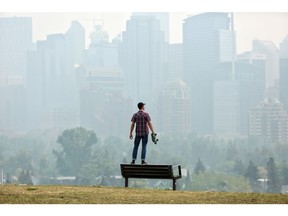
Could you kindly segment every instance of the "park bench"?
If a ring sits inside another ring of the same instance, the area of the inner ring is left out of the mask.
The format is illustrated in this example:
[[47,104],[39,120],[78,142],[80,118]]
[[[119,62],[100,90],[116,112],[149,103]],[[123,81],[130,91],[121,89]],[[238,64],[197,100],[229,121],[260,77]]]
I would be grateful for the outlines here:
[[173,190],[176,190],[176,180],[182,177],[181,170],[181,166],[179,165],[138,165],[124,164],[120,164],[122,177],[123,176],[125,179],[125,187],[128,187],[128,179],[131,178],[136,178],[157,179],[172,179],[173,181]]

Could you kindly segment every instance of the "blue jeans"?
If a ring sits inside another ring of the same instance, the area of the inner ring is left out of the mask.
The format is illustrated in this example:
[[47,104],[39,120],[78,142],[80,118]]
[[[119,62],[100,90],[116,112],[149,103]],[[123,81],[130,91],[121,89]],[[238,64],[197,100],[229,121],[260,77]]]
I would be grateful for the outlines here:
[[141,136],[136,136],[134,142],[134,146],[132,155],[132,159],[135,160],[137,159],[138,148],[141,140],[142,138],[142,147],[141,156],[141,160],[145,160],[146,156],[146,151],[148,140],[148,133],[147,135]]

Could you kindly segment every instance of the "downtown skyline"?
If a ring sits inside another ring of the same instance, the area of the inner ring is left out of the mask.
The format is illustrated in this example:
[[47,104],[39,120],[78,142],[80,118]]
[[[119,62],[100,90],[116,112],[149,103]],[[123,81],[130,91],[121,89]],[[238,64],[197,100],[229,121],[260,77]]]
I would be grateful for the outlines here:
[[[54,12],[44,13],[35,12],[31,13],[16,13],[10,12],[4,13],[0,12],[0,17],[32,17],[32,28],[33,32],[32,37],[34,44],[39,40],[45,40],[48,34],[63,33],[67,31],[72,21],[76,20],[84,27],[86,36],[85,39],[86,47],[88,47],[90,43],[89,35],[93,31],[94,25],[101,25],[104,31],[108,32],[109,39],[110,41],[126,30],[126,23],[133,13],[119,12],[97,12],[93,13],[89,12],[71,13],[73,12],[57,13]],[[288,33],[288,13],[274,12],[236,12],[234,15],[234,28],[236,32],[236,51],[239,53],[250,51],[252,46],[252,42],[254,39],[271,41],[279,48],[279,44],[281,43]],[[169,12],[169,27],[170,43],[182,43],[182,38],[183,24],[185,19],[199,13],[187,12]]]
[[[80,19],[71,19],[78,14],[70,13],[60,13],[53,17],[53,13],[36,13],[47,18],[51,17],[56,18],[61,15],[69,20],[70,27],[63,32],[57,31],[46,33],[44,39],[33,41],[33,14],[26,13],[27,17],[13,15],[1,18],[3,22],[2,29],[2,54],[3,60],[2,71],[9,75],[22,75],[23,83],[31,93],[39,92],[43,95],[30,95],[31,103],[38,97],[39,101],[31,107],[35,108],[44,101],[43,113],[45,120],[41,123],[43,127],[67,126],[71,124],[70,120],[77,124],[82,121],[90,127],[89,119],[96,118],[100,121],[99,115],[105,116],[104,112],[109,111],[104,107],[83,111],[93,106],[89,103],[98,104],[104,104],[106,96],[112,100],[109,95],[112,91],[117,94],[123,91],[123,110],[128,110],[132,108],[132,104],[142,100],[149,104],[154,115],[161,108],[156,102],[162,89],[169,89],[168,82],[174,80],[178,80],[175,84],[182,95],[186,94],[180,79],[187,83],[194,101],[193,110],[197,107],[200,114],[194,113],[193,122],[196,127],[192,131],[203,133],[213,133],[213,112],[222,116],[222,108],[213,107],[214,102],[221,101],[223,95],[226,104],[230,104],[231,99],[239,101],[237,84],[226,80],[227,88],[217,87],[217,81],[229,78],[230,71],[228,62],[233,62],[234,68],[232,77],[244,77],[241,60],[248,69],[249,76],[245,76],[245,82],[255,75],[254,81],[259,80],[259,87],[252,100],[254,104],[248,104],[243,113],[245,113],[265,95],[277,95],[277,89],[273,90],[279,80],[278,55],[279,45],[262,37],[249,41],[253,48],[236,53],[238,42],[238,35],[237,28],[232,25],[233,17],[231,13],[202,13],[183,19],[183,43],[174,44],[168,39],[172,31],[168,29],[169,19],[169,13],[143,13],[134,13],[125,23],[124,32],[120,31],[121,36],[114,40],[104,27],[108,26],[97,19],[88,19],[90,27],[94,25],[94,32],[88,32]],[[21,54],[23,63],[19,62],[19,58],[14,59],[18,54],[13,51],[19,49],[23,46],[23,50]],[[234,125],[238,108],[236,106],[231,110],[232,120]],[[100,86],[107,92],[102,95],[92,86]],[[225,93],[231,90],[235,91],[235,98],[226,97]],[[58,122],[64,111],[67,116],[67,122]],[[17,41],[21,42],[26,34],[28,40],[26,45],[16,44]],[[257,59],[261,62],[261,67],[248,63]],[[58,24],[63,21],[59,17],[58,22],[49,19],[50,24]],[[25,62],[25,52],[27,48],[28,62]],[[267,89],[272,88],[269,92],[264,92],[262,85]],[[259,72],[263,75],[260,80],[256,77]],[[115,24],[117,19],[114,15],[111,22]],[[82,89],[81,97],[72,98],[78,94]],[[283,42],[287,35],[288,29],[280,42]],[[206,98],[200,106],[199,98]],[[263,55],[267,55],[266,68]],[[246,132],[247,122],[242,124]],[[82,82],[83,78],[88,80],[86,84]],[[224,133],[230,133],[230,126]],[[42,29],[46,29],[47,25],[42,24]],[[279,13],[267,13],[271,16]],[[84,113],[92,113],[85,117]],[[241,133],[236,127],[234,131]],[[180,108],[179,113],[185,113]],[[213,91],[216,92],[214,101]],[[261,55],[256,56],[253,51]],[[172,88],[171,95],[175,94]],[[207,121],[203,122],[204,115]],[[95,14],[79,13],[87,15]],[[113,15],[120,13],[108,13]],[[199,127],[202,121],[203,127]],[[43,77],[39,79],[38,75]]]

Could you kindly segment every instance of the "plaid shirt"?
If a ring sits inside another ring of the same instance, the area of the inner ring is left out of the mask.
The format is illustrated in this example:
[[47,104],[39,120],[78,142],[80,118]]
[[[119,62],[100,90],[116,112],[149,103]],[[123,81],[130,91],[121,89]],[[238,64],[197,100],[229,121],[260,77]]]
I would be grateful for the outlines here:
[[136,124],[136,136],[141,136],[149,134],[148,122],[151,121],[149,114],[141,110],[140,110],[132,116],[131,122],[137,123]]

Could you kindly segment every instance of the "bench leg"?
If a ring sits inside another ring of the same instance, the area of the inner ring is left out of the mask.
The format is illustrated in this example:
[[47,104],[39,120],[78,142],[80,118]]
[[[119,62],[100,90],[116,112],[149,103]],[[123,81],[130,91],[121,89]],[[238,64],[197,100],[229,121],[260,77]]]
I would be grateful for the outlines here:
[[128,178],[125,178],[125,187],[128,187]]
[[173,190],[176,190],[176,179],[173,179]]

